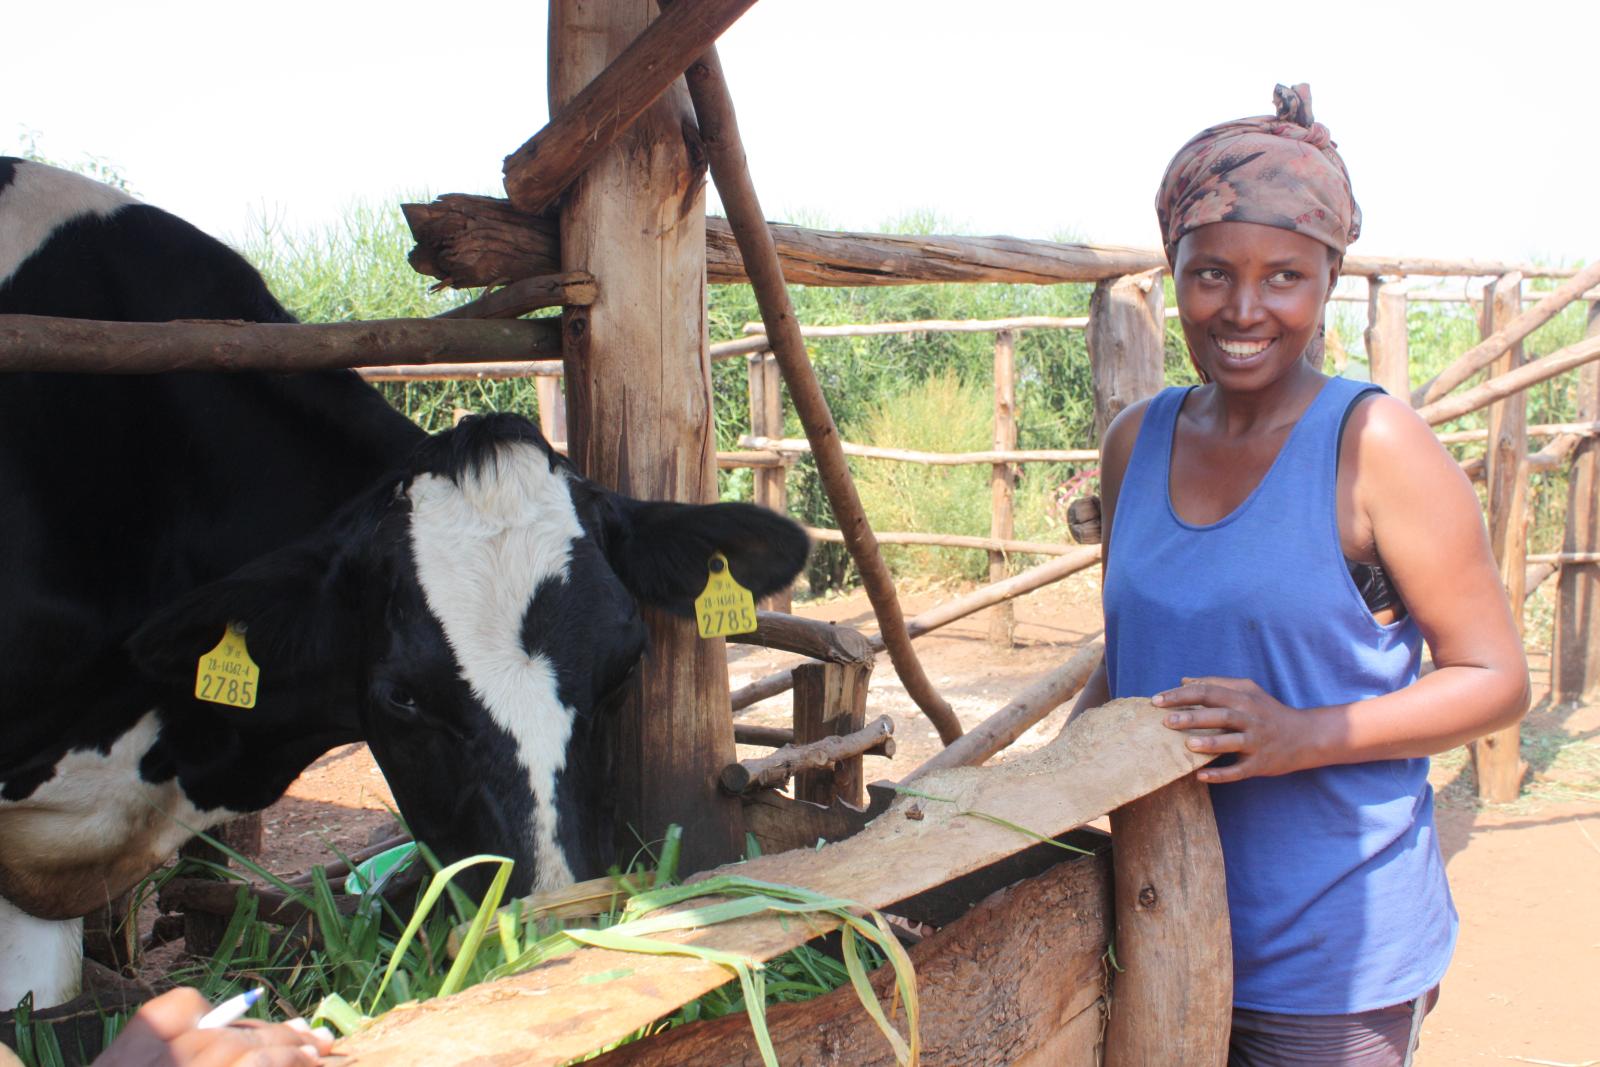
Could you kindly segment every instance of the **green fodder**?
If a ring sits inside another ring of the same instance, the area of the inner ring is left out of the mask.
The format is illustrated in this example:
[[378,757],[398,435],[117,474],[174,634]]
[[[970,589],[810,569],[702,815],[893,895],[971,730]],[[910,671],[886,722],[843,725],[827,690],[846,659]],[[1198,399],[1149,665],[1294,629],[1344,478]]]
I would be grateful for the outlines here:
[[[991,510],[990,465],[936,466],[880,459],[851,459],[856,485],[870,521],[877,530],[989,536]],[[916,451],[959,452],[988,450],[992,445],[993,403],[989,385],[964,382],[954,370],[946,370],[889,397],[871,409],[847,436],[864,444]],[[983,579],[988,575],[988,555],[980,551],[929,546],[884,546],[885,560],[896,574],[938,579]],[[1045,494],[1032,488],[1044,479],[1024,480],[1015,498],[1016,539],[1041,539],[1052,536],[1047,528]]]

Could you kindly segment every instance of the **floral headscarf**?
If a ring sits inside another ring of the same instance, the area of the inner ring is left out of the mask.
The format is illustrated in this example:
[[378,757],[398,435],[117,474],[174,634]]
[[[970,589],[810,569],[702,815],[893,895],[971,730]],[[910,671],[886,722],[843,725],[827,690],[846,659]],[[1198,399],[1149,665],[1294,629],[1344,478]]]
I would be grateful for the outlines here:
[[1325,126],[1313,120],[1309,85],[1301,83],[1291,88],[1279,84],[1274,91],[1275,115],[1240,119],[1209,128],[1191,139],[1171,160],[1155,200],[1168,262],[1174,263],[1177,244],[1186,233],[1205,225],[1229,220],[1256,223],[1301,232],[1342,253],[1360,234],[1361,212],[1353,197],[1349,175]]

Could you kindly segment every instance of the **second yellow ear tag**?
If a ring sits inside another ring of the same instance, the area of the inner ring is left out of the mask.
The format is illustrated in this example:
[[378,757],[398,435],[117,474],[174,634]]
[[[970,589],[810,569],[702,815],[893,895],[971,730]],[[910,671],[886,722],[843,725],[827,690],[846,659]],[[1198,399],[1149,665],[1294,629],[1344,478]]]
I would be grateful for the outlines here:
[[251,658],[246,646],[244,630],[237,624],[230,623],[217,646],[201,657],[198,663],[194,696],[200,700],[246,709],[254,708],[259,690],[259,667]]
[[733,578],[725,556],[718,552],[713,554],[708,564],[708,580],[704,590],[696,600],[694,605],[699,635],[704,639],[753,632],[758,628],[753,594]]

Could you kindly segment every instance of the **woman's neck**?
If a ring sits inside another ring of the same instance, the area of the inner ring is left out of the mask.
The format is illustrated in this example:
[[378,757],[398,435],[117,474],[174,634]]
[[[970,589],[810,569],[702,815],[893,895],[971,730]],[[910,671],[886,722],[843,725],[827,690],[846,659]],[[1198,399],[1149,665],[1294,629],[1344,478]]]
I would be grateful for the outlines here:
[[1280,378],[1260,389],[1246,392],[1227,390],[1214,381],[1199,391],[1198,404],[1193,406],[1193,414],[1207,425],[1207,429],[1224,437],[1241,437],[1273,432],[1296,423],[1320,390],[1327,377],[1302,359]]

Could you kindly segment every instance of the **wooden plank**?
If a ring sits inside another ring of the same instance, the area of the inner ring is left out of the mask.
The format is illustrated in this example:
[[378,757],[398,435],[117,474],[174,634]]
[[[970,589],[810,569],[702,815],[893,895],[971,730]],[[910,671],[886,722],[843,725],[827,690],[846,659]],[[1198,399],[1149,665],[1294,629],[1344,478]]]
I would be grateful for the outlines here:
[[[1524,588],[1526,569],[1527,492],[1528,480],[1526,392],[1519,392],[1492,405],[1489,412],[1488,493],[1488,520],[1491,545],[1513,610],[1512,614],[1520,637],[1523,627]],[[1520,725],[1514,724],[1471,743],[1480,799],[1496,803],[1510,802],[1518,796],[1527,767],[1520,755]],[[1513,319],[1520,307],[1521,275],[1511,274],[1499,278],[1485,295],[1481,333],[1487,337],[1496,335],[1503,324]],[[1491,377],[1515,372],[1523,361],[1522,345],[1513,343],[1491,367]]]
[[1365,336],[1371,381],[1385,389],[1390,395],[1408,403],[1411,397],[1407,324],[1407,299],[1403,288],[1375,277],[1369,280],[1369,323]]
[[559,330],[550,321],[401,319],[325,324],[253,323],[191,320],[163,323],[131,323],[21,315],[0,315],[0,372],[34,371],[71,373],[140,374],[188,370],[291,373],[365,365],[491,362],[546,357],[559,354]]
[[[917,974],[922,1018],[922,1063],[943,1067],[980,1067],[1034,1063],[1042,1067],[1096,1067],[1105,995],[1104,955],[1111,938],[1111,869],[1106,849],[1094,856],[1066,859],[1039,875],[993,893],[967,913],[908,950]],[[895,1056],[848,986],[806,1003],[773,1005],[767,1019],[779,1063],[796,1067],[848,1064],[852,1067],[894,1067]],[[594,1067],[677,1067],[684,1064],[715,1064],[721,1067],[758,1067],[762,1062],[745,1016],[741,1014],[680,1028],[591,1060]],[[884,1015],[893,1014],[892,969],[884,967],[870,976]]]
[[[794,690],[793,719],[796,745],[806,745],[863,731],[866,720],[866,701],[872,666],[870,661],[866,663],[823,663],[805,664],[794,668]],[[803,770],[795,775],[793,793],[797,799],[829,806],[836,798],[858,806],[865,802],[865,785],[862,756],[858,753],[830,767]],[[891,733],[893,722],[884,718]]]
[[[565,309],[563,317],[570,457],[587,478],[633,497],[701,503],[717,500],[703,269],[703,170],[688,99],[680,85],[664,93],[569,189],[560,213],[562,271],[583,270],[605,281],[591,307]],[[613,726],[619,831],[654,840],[673,822],[684,826],[684,869],[694,871],[737,857],[743,845],[742,806],[716,788],[716,774],[735,759],[724,641],[699,639],[693,621],[648,608],[641,611],[649,631],[651,653],[642,662]],[[630,0],[558,0],[550,5],[551,114],[557,114],[647,27],[653,6]]]
[[1090,321],[1086,337],[1094,384],[1095,440],[1101,441],[1112,419],[1129,404],[1159,392],[1164,383],[1164,350],[1165,334],[1163,270],[1158,269],[1098,284],[1091,298]]
[[[1566,702],[1588,700],[1600,691],[1600,565],[1563,566],[1558,579],[1556,635],[1552,675],[1556,701]],[[1564,553],[1592,553],[1600,551],[1600,442],[1589,436],[1578,445],[1571,466],[1563,549]],[[1578,420],[1600,419],[1600,366],[1589,364],[1579,374],[1577,385]],[[1600,338],[1600,301],[1588,305],[1587,338]]]
[[[1015,335],[1010,329],[996,332],[993,375],[994,406],[993,448],[997,453],[1016,449],[1017,435],[1015,380]],[[1014,533],[1014,503],[1015,469],[1010,463],[998,462],[991,467],[991,539],[998,541],[1012,540]],[[1015,622],[1012,602],[1006,599],[996,606],[989,619],[988,638],[992,645],[1009,649],[1013,643]],[[989,550],[989,578],[991,583],[1002,581],[1007,573],[1007,557],[1003,551]]]
[[1230,926],[1221,851],[1207,787],[1189,775],[1112,813],[1117,959],[1123,970],[1114,977],[1112,1008],[1106,1036],[1106,1067],[1134,1067],[1162,1063],[1221,1067],[1227,1061],[1232,999],[1232,963]]
[[504,186],[515,209],[537,215],[549,208],[565,189],[628,130],[677,80],[685,68],[705,51],[756,0],[697,0],[662,6],[661,15],[641,28],[637,12],[646,5],[636,5],[627,25],[637,33],[623,50],[556,111],[547,126],[505,159]]
[[[993,822],[959,813],[976,810],[1050,837],[1081,825],[1192,772],[1208,759],[1186,749],[1183,735],[1162,725],[1163,712],[1142,699],[1125,699],[1085,712],[1047,746],[992,767],[952,769],[921,780],[920,791],[949,801],[903,796],[855,837],[815,850],[799,849],[738,865],[737,871],[752,878],[802,886],[882,908],[1020,851],[1033,840]],[[448,1067],[455,1064],[555,1065],[601,1047],[730,979],[727,970],[693,959],[585,949],[519,976],[469,989],[461,994],[391,1011],[366,1031],[338,1043],[337,1050],[362,1067]],[[755,918],[662,937],[767,959],[832,926],[829,922]],[[920,818],[905,817],[914,806]]]

